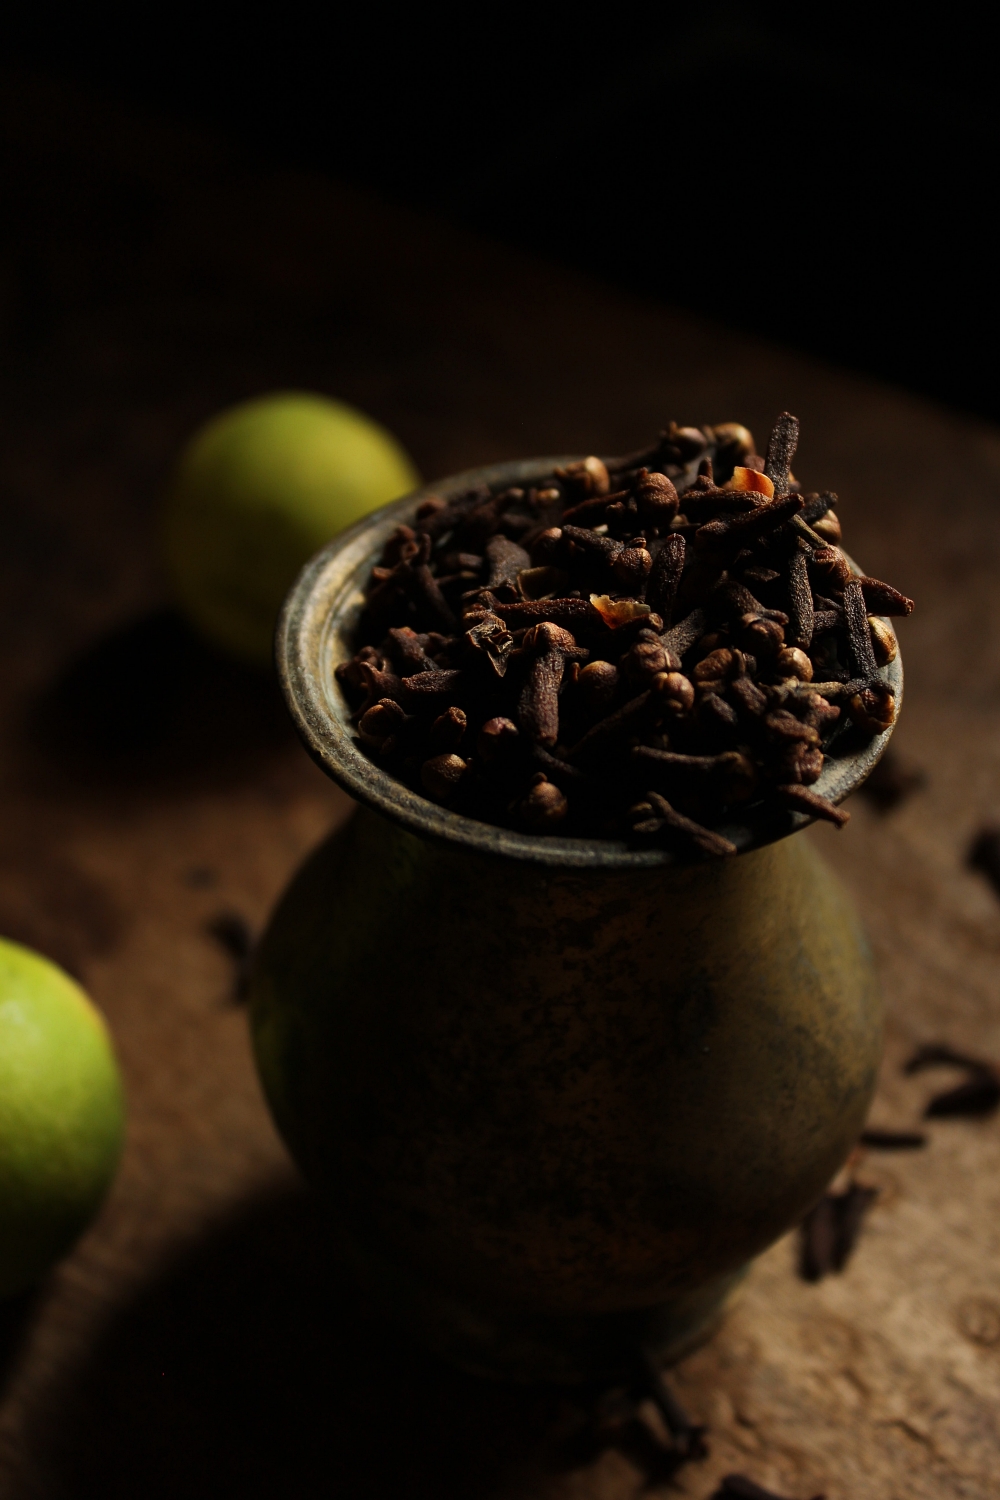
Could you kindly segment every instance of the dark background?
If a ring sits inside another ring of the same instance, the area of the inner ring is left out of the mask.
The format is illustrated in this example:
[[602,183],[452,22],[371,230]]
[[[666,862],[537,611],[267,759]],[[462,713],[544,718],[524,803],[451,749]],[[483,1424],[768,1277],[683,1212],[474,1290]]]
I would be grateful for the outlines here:
[[[906,703],[895,746],[927,781],[891,813],[854,798],[849,829],[816,833],[866,914],[891,1010],[887,1057],[874,1125],[912,1129],[924,1104],[924,1076],[903,1077],[903,1060],[926,1041],[1000,1058],[1000,914],[988,885],[964,864],[977,828],[1000,815],[1000,448],[989,425],[738,333],[741,325],[996,414],[991,246],[993,60],[987,38],[957,29],[954,13],[892,29],[844,9],[810,10],[813,32],[773,10],[643,14],[625,7],[548,28],[511,8],[448,16],[327,13],[153,9],[63,16],[36,2],[28,22],[0,20],[0,201],[0,932],[47,952],[80,976],[111,1021],[131,1100],[129,1151],[105,1216],[14,1331],[26,1351],[0,1404],[0,1491],[11,1500],[232,1500],[327,1492],[363,1500],[638,1494],[643,1475],[614,1453],[565,1475],[535,1443],[539,1418],[524,1392],[506,1398],[378,1342],[328,1262],[259,1095],[230,958],[211,934],[235,914],[257,933],[293,870],[347,806],[298,748],[269,686],[199,647],[168,613],[157,563],[159,498],[178,449],[205,418],[239,398],[300,384],[344,398],[386,423],[431,476],[521,454],[628,450],[667,420],[743,419],[760,434],[784,405],[802,416],[804,480],[838,490],[851,553],[919,601],[905,628]],[[712,1425],[710,1460],[681,1481],[701,1500],[734,1468],[786,1494],[855,1493],[861,1471],[886,1495],[993,1494],[997,1451],[995,1353],[980,1338],[997,1310],[997,1122],[933,1122],[928,1149],[864,1165],[883,1190],[841,1292],[803,1289],[784,1250],[751,1283],[738,1321],[676,1375],[682,1402]],[[558,267],[449,229],[448,215],[663,299],[627,298]],[[424,206],[430,217],[382,204],[377,194]],[[709,310],[717,323],[671,310],[670,302]]]
[[68,77],[172,118],[212,126],[244,145],[250,157],[309,165],[674,303],[992,417],[1000,417],[992,207],[998,137],[992,37],[957,7],[931,15],[840,5],[609,6],[587,10],[485,5],[466,11],[378,5],[317,10],[302,4],[226,10],[210,5],[66,11],[46,5],[3,22],[4,56],[14,64]]

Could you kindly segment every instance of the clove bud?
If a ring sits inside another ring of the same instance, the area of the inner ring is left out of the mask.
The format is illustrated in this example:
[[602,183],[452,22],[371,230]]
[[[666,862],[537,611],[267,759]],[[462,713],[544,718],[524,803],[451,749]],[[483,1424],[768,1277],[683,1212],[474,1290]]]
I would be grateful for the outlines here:
[[[804,492],[791,473],[799,422],[782,412],[761,459],[749,430],[733,423],[700,429],[670,424],[650,446],[607,462],[592,455],[518,486],[478,485],[423,503],[389,534],[368,578],[354,658],[335,669],[365,751],[416,790],[472,815],[541,833],[563,828],[574,837],[652,837],[718,855],[731,848],[707,827],[723,809],[750,801],[842,824],[847,816],[811,788],[822,781],[824,757],[857,754],[860,739],[887,731],[897,710],[883,670],[897,657],[896,639],[885,617],[909,615],[913,601],[880,579],[856,575],[842,550],[833,492]],[[683,812],[653,797],[641,769],[679,797]],[[850,735],[830,737],[844,714],[854,723]]]
[[468,768],[466,762],[457,754],[449,753],[439,755],[425,761],[421,767],[421,780],[424,788],[434,800],[444,803],[451,799]]
[[776,621],[761,614],[746,614],[741,617],[740,626],[748,647],[759,657],[769,657],[777,654],[785,644],[784,628]]
[[775,667],[783,678],[795,678],[803,682],[810,682],[813,677],[813,665],[808,655],[802,650],[796,647],[783,647],[777,654],[775,661]]
[[364,713],[358,725],[359,738],[366,747],[380,752],[388,738],[399,730],[406,721],[407,716],[401,706],[391,699],[381,699]]
[[664,535],[669,531],[671,523],[679,508],[678,494],[671,480],[664,474],[650,473],[648,469],[641,468],[633,484],[633,488],[640,520],[644,526],[649,528],[648,534]]
[[878,617],[870,615],[867,618],[875,661],[880,668],[894,661],[898,653],[898,647],[895,635],[891,628]]
[[637,686],[647,686],[649,680],[659,674],[673,671],[680,667],[680,660],[676,655],[668,650],[655,637],[651,640],[637,640],[622,657],[620,667],[629,682]]
[[727,648],[718,648],[713,650],[695,666],[692,674],[695,682],[700,684],[718,679],[724,679],[730,674],[735,665],[735,658],[733,652]]
[[677,715],[689,713],[695,701],[695,688],[689,679],[678,671],[666,671],[656,675],[650,683],[650,687],[656,694],[658,699],[668,712]]
[[875,683],[850,698],[848,705],[848,712],[855,725],[864,732],[872,736],[885,732],[892,726],[895,714],[895,700],[890,690],[884,684]]
[[568,803],[564,793],[540,772],[536,774],[532,786],[518,808],[520,820],[531,832],[547,832],[564,819],[568,810]]
[[598,717],[602,717],[609,709],[615,697],[620,678],[619,670],[610,662],[603,660],[596,660],[583,667],[579,674],[576,685],[576,691],[591,712]]
[[555,476],[573,497],[582,499],[597,496],[607,495],[611,489],[607,467],[601,459],[592,455],[582,460],[555,471]]
[[484,764],[489,765],[506,760],[519,741],[519,732],[516,725],[508,718],[494,717],[484,723],[477,738],[476,745],[477,751]]
[[464,736],[467,725],[466,715],[459,707],[451,706],[433,722],[428,739],[429,748],[439,752],[456,751]]

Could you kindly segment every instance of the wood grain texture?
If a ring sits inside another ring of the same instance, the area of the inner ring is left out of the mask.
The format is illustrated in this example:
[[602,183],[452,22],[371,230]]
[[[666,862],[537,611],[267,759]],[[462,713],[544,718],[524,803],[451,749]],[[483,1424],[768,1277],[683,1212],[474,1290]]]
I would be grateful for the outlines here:
[[[38,945],[82,978],[111,1021],[126,1076],[131,1118],[124,1168],[100,1220],[29,1307],[4,1313],[6,1389],[0,1409],[0,1489],[12,1500],[302,1494],[621,1500],[644,1492],[642,1465],[619,1448],[585,1459],[564,1441],[572,1417],[550,1394],[484,1387],[389,1342],[345,1287],[265,1111],[253,1073],[230,961],[204,929],[224,909],[260,925],[297,862],[348,809],[292,740],[270,685],[210,657],[166,614],[156,551],[156,505],[173,453],[199,421],[225,403],[276,386],[317,388],[353,401],[396,430],[427,475],[536,452],[628,450],[667,421],[745,420],[762,441],[775,412],[796,411],[804,432],[794,471],[813,489],[837,489],[850,552],[919,603],[901,629],[908,690],[897,746],[929,773],[926,788],[887,816],[855,797],[848,830],[811,832],[862,903],[887,993],[891,1023],[874,1124],[909,1128],[945,1074],[900,1075],[912,1046],[934,1040],[1000,1058],[1000,902],[962,861],[975,826],[1000,812],[1000,434],[981,423],[598,285],[312,177],[252,167],[214,140],[163,128],[37,79],[9,78],[3,92],[0,146],[8,214],[2,253],[4,341],[0,417],[0,795],[0,932]],[[796,1278],[789,1239],[763,1257],[726,1329],[675,1373],[681,1398],[710,1428],[710,1457],[675,1474],[672,1492],[703,1498],[734,1468],[791,1496],[987,1500],[1000,1468],[1000,1121],[932,1121],[925,1152],[867,1157],[860,1176],[883,1189],[845,1273],[809,1287]]]

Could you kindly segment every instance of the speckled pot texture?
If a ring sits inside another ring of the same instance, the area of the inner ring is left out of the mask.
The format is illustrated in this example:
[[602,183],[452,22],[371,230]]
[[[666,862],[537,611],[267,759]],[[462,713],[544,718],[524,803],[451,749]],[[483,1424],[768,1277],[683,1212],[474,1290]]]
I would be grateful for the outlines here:
[[[433,805],[376,768],[358,748],[332,670],[347,654],[363,581],[387,534],[419,504],[420,495],[381,510],[336,540],[301,575],[279,628],[278,663],[289,704],[310,752],[365,805],[303,867],[282,899],[259,949],[252,989],[252,1028],[259,1071],[278,1126],[308,1178],[329,1201],[354,1265],[387,1310],[436,1350],[472,1370],[513,1379],[578,1380],[613,1374],[641,1347],[663,1359],[676,1358],[713,1327],[748,1261],[799,1220],[850,1151],[867,1115],[881,1049],[881,1004],[868,950],[850,901],[788,813],[725,830],[742,851],[730,860],[696,863],[615,843],[533,837],[475,823]],[[861,783],[889,736],[829,768],[819,789],[838,799]],[[473,472],[432,487],[445,496],[477,482],[508,484],[548,472],[564,457]],[[888,670],[899,703],[899,661]]]

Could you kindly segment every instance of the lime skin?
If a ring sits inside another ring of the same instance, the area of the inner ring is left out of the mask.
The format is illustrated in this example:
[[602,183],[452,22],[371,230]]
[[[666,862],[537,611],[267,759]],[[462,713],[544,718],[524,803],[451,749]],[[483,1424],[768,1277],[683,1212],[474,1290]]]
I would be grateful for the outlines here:
[[30,1287],[67,1251],[94,1216],[114,1176],[122,1145],[124,1108],[120,1076],[105,1023],[80,987],[52,962],[17,944],[0,938],[0,1299]]
[[373,509],[418,487],[420,479],[408,455],[389,432],[351,406],[312,394],[291,392],[266,395],[219,413],[194,435],[181,457],[165,510],[165,559],[176,600],[190,621],[212,642],[240,658],[266,667],[271,662],[275,624],[284,597],[304,563],[336,534]]

